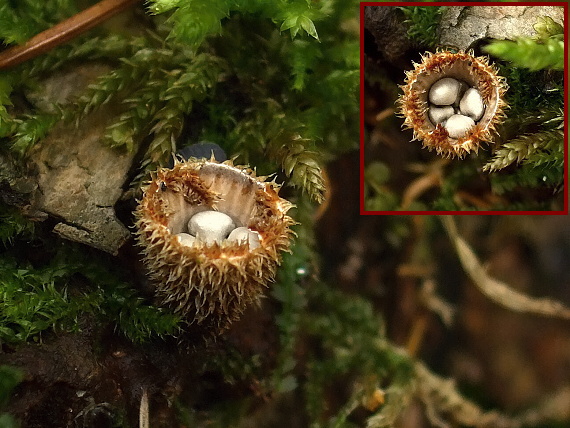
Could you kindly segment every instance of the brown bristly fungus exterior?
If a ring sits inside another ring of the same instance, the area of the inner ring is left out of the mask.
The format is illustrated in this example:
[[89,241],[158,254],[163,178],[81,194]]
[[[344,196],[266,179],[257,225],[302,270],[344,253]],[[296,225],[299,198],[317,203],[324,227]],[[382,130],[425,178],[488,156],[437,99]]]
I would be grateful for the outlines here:
[[247,306],[258,301],[269,282],[273,281],[283,252],[289,250],[292,233],[289,227],[296,223],[286,214],[293,204],[278,196],[279,186],[274,182],[267,182],[264,177],[257,177],[250,168],[233,165],[231,161],[219,163],[214,160],[192,159],[176,163],[172,169],[162,168],[154,173],[136,210],[138,243],[142,248],[143,258],[159,304],[170,308],[190,324],[196,324],[218,334],[239,317]]
[[506,107],[503,96],[507,89],[506,81],[488,61],[486,57],[474,57],[472,53],[443,51],[434,53],[425,53],[420,64],[414,63],[414,69],[406,72],[406,83],[402,86],[403,94],[398,100],[399,111],[405,120],[403,126],[413,130],[413,139],[422,141],[424,148],[435,149],[438,154],[447,157],[463,157],[471,152],[477,152],[482,142],[492,143],[496,125],[504,119],[504,111]]

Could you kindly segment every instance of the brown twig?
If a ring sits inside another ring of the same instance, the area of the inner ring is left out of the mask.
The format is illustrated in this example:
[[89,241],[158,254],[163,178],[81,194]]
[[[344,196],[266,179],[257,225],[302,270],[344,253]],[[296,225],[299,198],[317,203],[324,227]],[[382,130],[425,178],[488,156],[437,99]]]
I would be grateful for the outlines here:
[[55,47],[67,42],[81,34],[140,1],[141,0],[103,0],[93,6],[71,17],[40,33],[33,37],[24,44],[10,48],[0,53],[0,69],[10,68],[44,53]]
[[428,318],[427,314],[423,313],[414,320],[414,322],[406,346],[407,353],[411,356],[416,356],[420,348],[424,338],[428,325]]
[[441,187],[443,180],[443,169],[448,163],[448,159],[439,159],[428,165],[410,165],[409,169],[413,172],[416,171],[421,173],[422,175],[410,183],[403,193],[402,198],[401,208],[405,210],[422,194],[433,187]]
[[506,308],[515,312],[546,316],[546,317],[570,320],[570,308],[558,301],[546,297],[540,298],[531,297],[514,289],[507,284],[496,279],[489,275],[484,265],[478,258],[475,253],[465,240],[460,236],[453,216],[440,216],[441,220],[448,235],[454,246],[461,265],[473,282],[484,295],[496,303]]

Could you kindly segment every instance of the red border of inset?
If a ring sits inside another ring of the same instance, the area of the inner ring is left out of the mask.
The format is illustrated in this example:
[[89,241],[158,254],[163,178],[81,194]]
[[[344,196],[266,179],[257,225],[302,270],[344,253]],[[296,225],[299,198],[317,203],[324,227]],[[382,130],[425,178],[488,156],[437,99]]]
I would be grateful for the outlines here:
[[[567,43],[568,37],[568,3],[564,2],[360,2],[360,9],[360,215],[367,215],[456,215],[568,215],[568,98],[568,47]],[[520,6],[562,6],[564,10],[564,37],[565,41],[564,52],[565,71],[564,76],[564,138],[565,144],[564,151],[565,155],[564,170],[564,209],[560,211],[365,211],[364,206],[364,111],[363,105],[364,99],[364,6],[419,6],[509,6],[513,5]]]

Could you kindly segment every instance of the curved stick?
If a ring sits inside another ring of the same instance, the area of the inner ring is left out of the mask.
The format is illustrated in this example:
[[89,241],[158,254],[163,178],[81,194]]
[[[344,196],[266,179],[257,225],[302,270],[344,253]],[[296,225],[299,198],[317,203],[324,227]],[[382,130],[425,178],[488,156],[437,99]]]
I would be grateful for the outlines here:
[[90,29],[116,14],[126,9],[140,0],[103,0],[87,9],[73,16],[38,34],[22,45],[12,47],[0,53],[0,69],[12,67],[46,52],[53,48],[70,40],[82,33]]

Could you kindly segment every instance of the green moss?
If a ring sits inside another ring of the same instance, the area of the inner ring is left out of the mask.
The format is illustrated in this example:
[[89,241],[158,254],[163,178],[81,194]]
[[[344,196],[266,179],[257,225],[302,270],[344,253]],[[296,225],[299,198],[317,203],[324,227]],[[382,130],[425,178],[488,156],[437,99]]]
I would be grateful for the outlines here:
[[[493,158],[484,165],[483,170],[494,172],[490,176],[493,191],[497,194],[503,194],[521,188],[550,188],[556,194],[561,192],[564,178],[564,80],[563,73],[555,70],[563,70],[564,54],[563,28],[549,17],[540,17],[534,27],[538,35],[534,38],[519,38],[515,41],[494,41],[484,48],[488,52],[506,61],[508,65],[501,66],[501,71],[507,78],[510,88],[506,95],[506,101],[510,108],[509,117],[504,129],[517,129],[517,134],[496,150]],[[539,209],[540,204],[548,209],[549,203],[541,200],[534,208]],[[519,165],[515,170],[501,172],[510,165]]]
[[417,43],[422,46],[429,49],[435,49],[438,39],[438,32],[439,24],[442,15],[445,10],[445,6],[402,6],[398,7],[405,15],[407,24],[409,25],[408,36]]
[[515,41],[507,40],[496,40],[484,47],[485,52],[510,62],[517,67],[527,68],[532,71],[544,69],[564,70],[564,30],[562,26],[554,21],[549,17],[540,17],[534,27],[538,35],[534,38],[526,37],[517,37]]
[[[19,370],[13,367],[2,365],[0,368],[0,412],[6,410],[6,406],[14,388],[23,380],[24,374]],[[0,413],[0,424],[0,428],[16,428],[18,425],[14,418],[7,413]]]
[[31,340],[39,340],[45,331],[78,331],[86,317],[91,316],[101,325],[112,323],[116,325],[117,329],[130,339],[137,342],[142,342],[157,336],[176,333],[179,321],[177,317],[149,304],[137,294],[129,283],[119,278],[127,276],[116,269],[108,267],[110,263],[103,258],[77,251],[73,245],[62,244],[45,266],[37,267],[28,262],[15,259],[7,254],[0,254],[0,305],[2,309],[0,316],[0,339],[5,342],[15,344]]
[[296,345],[300,332],[302,315],[306,308],[307,302],[304,289],[315,261],[312,257],[311,249],[313,242],[313,224],[312,219],[313,211],[307,201],[299,201],[294,216],[303,222],[293,228],[299,236],[292,249],[292,253],[284,255],[282,265],[278,273],[277,281],[271,291],[271,295],[280,305],[280,311],[275,320],[280,333],[280,346],[277,364],[271,379],[271,389],[284,394],[298,387],[298,380],[295,374],[298,365],[295,353]]
[[0,6],[0,39],[6,44],[16,43],[21,44],[31,37],[58,22],[70,16],[77,11],[74,0],[55,0],[48,3],[44,2],[31,0],[32,1],[10,2],[3,2]]
[[558,70],[564,70],[564,41],[551,38],[543,43],[539,43],[529,38],[519,38],[515,41],[495,41],[486,47],[485,51],[493,55],[512,62],[515,66],[527,68],[532,71],[548,68]]
[[34,223],[27,219],[15,208],[2,203],[0,203],[0,240],[5,247],[11,245],[16,238],[30,239],[33,235],[34,229]]
[[355,3],[291,1],[277,2],[219,0],[215,3],[196,1],[188,2],[154,0],[147,7],[151,12],[168,15],[155,18],[156,32],[130,37],[103,33],[95,39],[83,38],[53,51],[8,73],[0,72],[0,134],[5,136],[4,144],[19,153],[24,153],[47,133],[54,121],[46,112],[36,110],[21,118],[10,111],[10,95],[29,85],[36,79],[65,65],[65,56],[71,60],[108,59],[116,64],[114,69],[96,80],[76,103],[63,109],[62,117],[79,123],[82,116],[109,103],[119,104],[122,111],[115,122],[109,124],[106,140],[113,147],[145,151],[136,185],[151,170],[167,162],[178,145],[186,143],[177,139],[187,130],[195,142],[203,138],[221,144],[229,155],[241,155],[240,161],[249,162],[270,173],[282,166],[291,185],[301,187],[316,201],[322,201],[324,186],[320,171],[321,159],[314,154],[321,151],[331,154],[357,147],[358,123],[352,119],[358,114],[358,33],[345,23],[354,18]]
[[20,156],[24,156],[35,143],[46,136],[49,131],[58,120],[59,119],[58,115],[49,113],[42,113],[34,115],[27,115],[17,119],[15,119],[15,126],[12,145],[10,150]]
[[303,330],[319,344],[314,348],[319,350],[319,355],[312,355],[308,364],[307,382],[304,386],[306,398],[307,412],[314,426],[345,426],[343,422],[351,409],[350,403],[359,404],[363,391],[355,390],[347,408],[339,408],[333,416],[323,420],[324,415],[332,412],[323,398],[327,390],[334,386],[335,382],[341,382],[348,377],[365,389],[369,382],[374,388],[383,385],[392,393],[387,396],[390,403],[396,396],[395,391],[408,388],[413,378],[411,360],[401,354],[386,341],[383,323],[375,313],[370,303],[359,296],[348,296],[322,283],[317,283],[307,291],[308,304],[309,310],[303,319]]

